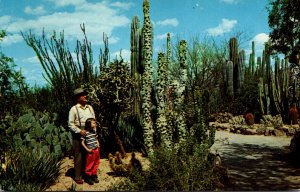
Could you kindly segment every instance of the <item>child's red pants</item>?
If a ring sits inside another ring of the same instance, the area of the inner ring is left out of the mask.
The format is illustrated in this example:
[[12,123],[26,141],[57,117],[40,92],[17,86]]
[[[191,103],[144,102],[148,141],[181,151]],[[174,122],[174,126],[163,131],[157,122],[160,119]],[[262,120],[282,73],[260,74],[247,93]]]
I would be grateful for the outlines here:
[[97,149],[93,149],[92,152],[88,152],[86,156],[86,162],[85,171],[86,175],[90,176],[93,175],[97,175],[97,171],[100,163],[100,155],[98,147]]

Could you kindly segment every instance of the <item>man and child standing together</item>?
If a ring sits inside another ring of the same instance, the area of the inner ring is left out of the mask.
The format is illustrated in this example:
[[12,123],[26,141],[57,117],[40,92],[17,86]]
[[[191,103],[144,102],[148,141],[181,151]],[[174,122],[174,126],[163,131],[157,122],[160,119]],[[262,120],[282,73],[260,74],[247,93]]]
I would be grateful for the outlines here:
[[74,162],[74,181],[78,184],[83,184],[82,175],[83,167],[84,165],[85,182],[91,185],[95,183],[99,183],[97,175],[98,168],[100,163],[100,146],[99,142],[97,138],[97,134],[96,127],[97,129],[97,124],[93,107],[87,104],[87,93],[83,88],[79,88],[74,91],[74,96],[76,103],[70,110],[69,113],[68,125],[72,133],[73,142]]

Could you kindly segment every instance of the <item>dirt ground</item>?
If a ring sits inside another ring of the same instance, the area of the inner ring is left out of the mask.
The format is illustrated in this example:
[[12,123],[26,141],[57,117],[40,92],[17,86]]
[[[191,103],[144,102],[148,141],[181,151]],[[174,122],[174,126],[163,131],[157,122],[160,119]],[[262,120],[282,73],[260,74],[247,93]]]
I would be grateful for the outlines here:
[[[103,157],[100,161],[100,165],[98,171],[98,177],[100,181],[99,183],[95,183],[94,185],[90,185],[84,182],[83,184],[79,185],[75,183],[71,176],[73,168],[73,159],[67,158],[63,159],[63,163],[61,173],[56,183],[51,186],[47,191],[68,191],[70,190],[72,185],[76,185],[75,188],[76,191],[104,191],[113,183],[121,179],[123,179],[123,177],[117,176],[116,177],[110,169],[110,168],[108,159],[104,158]],[[147,159],[147,158],[142,157],[142,153],[134,153],[136,154],[136,158],[142,163],[143,168],[147,166],[149,163]],[[127,163],[129,162],[131,157],[131,153],[128,153],[126,158],[123,159],[124,162]]]
[[[300,190],[300,168],[292,165],[289,160],[287,147],[290,143],[291,137],[277,137],[271,136],[245,135],[235,134],[222,131],[216,131],[216,141],[211,150],[216,153],[220,154],[222,159],[222,163],[228,170],[230,185],[223,190],[228,191],[239,191],[243,190],[247,191],[258,190]],[[113,183],[123,178],[121,177],[116,177],[110,170],[108,159],[101,159],[98,174],[100,182],[93,185],[89,185],[85,183],[82,185],[76,185],[76,191],[105,191]],[[57,182],[47,190],[50,191],[65,191],[70,190],[72,183],[76,184],[71,177],[69,173],[73,166],[73,160],[65,157],[62,172]],[[141,153],[136,153],[136,157],[140,160],[144,168],[150,165],[147,158],[142,157]],[[128,154],[126,159],[124,159],[125,164],[129,162],[131,154]]]

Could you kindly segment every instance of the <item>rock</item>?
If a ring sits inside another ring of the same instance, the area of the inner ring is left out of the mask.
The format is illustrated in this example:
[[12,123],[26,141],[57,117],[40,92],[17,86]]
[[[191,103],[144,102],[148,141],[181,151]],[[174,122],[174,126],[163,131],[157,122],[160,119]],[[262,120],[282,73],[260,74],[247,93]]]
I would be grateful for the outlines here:
[[264,135],[266,131],[266,127],[264,126],[258,126],[256,130],[257,135]]
[[244,134],[247,135],[255,135],[256,133],[256,129],[248,128],[244,130]]
[[277,136],[285,136],[286,135],[284,131],[281,129],[274,129],[274,135]]
[[266,127],[266,130],[264,135],[267,136],[271,136],[273,134],[274,130],[274,128],[272,127]]

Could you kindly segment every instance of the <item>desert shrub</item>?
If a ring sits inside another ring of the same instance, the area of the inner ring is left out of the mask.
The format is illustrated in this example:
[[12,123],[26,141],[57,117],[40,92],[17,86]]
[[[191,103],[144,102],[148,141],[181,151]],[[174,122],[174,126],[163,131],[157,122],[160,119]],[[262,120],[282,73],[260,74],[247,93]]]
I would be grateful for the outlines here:
[[142,172],[133,172],[130,177],[116,183],[111,186],[109,190],[140,190],[138,191],[150,190],[167,191],[165,190],[187,191],[191,191],[198,190],[196,191],[211,190],[214,188],[212,171],[212,166],[211,162],[206,159],[209,153],[209,149],[208,145],[201,145],[195,146],[193,155],[186,155],[187,153],[183,151],[181,153],[177,153],[177,150],[168,150],[164,148],[158,148],[154,150],[154,155],[149,157],[150,163],[150,167],[146,169]]
[[9,153],[7,155],[6,169],[1,171],[0,178],[0,187],[2,190],[13,191],[39,191],[47,189],[54,181],[58,178],[61,167],[62,161],[59,157],[48,152],[29,150],[25,147],[20,147]]

